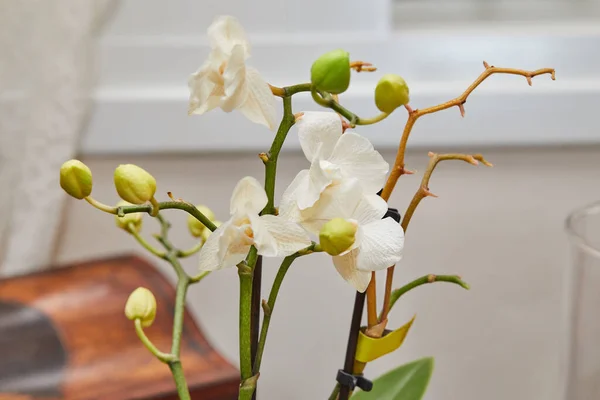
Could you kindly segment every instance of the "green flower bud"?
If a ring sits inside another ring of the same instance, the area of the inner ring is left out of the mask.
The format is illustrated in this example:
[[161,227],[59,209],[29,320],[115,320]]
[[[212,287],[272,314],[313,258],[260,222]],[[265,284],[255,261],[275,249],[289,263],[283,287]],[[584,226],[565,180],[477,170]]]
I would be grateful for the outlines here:
[[323,225],[319,234],[320,246],[325,252],[333,256],[336,256],[348,250],[354,243],[357,230],[357,224],[342,218],[334,218]]
[[404,79],[398,75],[392,74],[386,74],[378,81],[375,91],[375,102],[378,109],[383,112],[387,113],[391,113],[397,108],[405,105],[409,103],[409,89]]
[[119,196],[124,200],[134,204],[142,204],[153,198],[156,191],[156,182],[155,178],[142,168],[132,164],[127,164],[118,166],[114,173],[114,183]]
[[144,328],[151,326],[155,319],[157,306],[155,297],[151,291],[143,287],[139,287],[130,294],[125,306],[125,314],[128,319],[133,320],[140,319],[141,323]]
[[[208,230],[203,223],[198,220],[193,216],[189,215],[187,220],[188,228],[192,236],[197,237],[197,238],[202,237],[205,230]],[[207,207],[203,205],[197,205],[196,208],[204,215],[210,220],[213,221],[215,216],[212,210]]]
[[349,54],[346,50],[338,49],[324,54],[317,59],[313,64],[311,68],[311,81],[316,89],[335,94],[343,93],[349,87],[351,74]]
[[[202,233],[202,238],[204,242],[205,242],[212,233],[213,232],[208,229],[205,229]],[[217,228],[222,225],[222,222],[220,221],[213,221],[213,223]]]
[[[121,228],[130,233],[132,233],[130,229],[130,224],[132,224],[136,232],[140,232],[142,225],[142,213],[130,213],[126,214],[122,217],[115,215],[115,220],[117,227]],[[122,200],[117,203],[116,207],[131,206],[132,204],[126,201]]]
[[82,199],[90,195],[92,191],[92,174],[90,169],[85,164],[78,160],[73,159],[66,162],[60,167],[60,186],[71,196],[77,199]]

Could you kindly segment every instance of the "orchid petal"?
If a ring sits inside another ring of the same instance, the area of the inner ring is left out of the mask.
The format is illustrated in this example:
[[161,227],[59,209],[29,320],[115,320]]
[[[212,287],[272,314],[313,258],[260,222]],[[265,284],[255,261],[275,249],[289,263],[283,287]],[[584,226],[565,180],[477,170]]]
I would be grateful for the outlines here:
[[316,201],[320,198],[321,193],[326,189],[326,187],[332,183],[332,179],[328,178],[320,167],[320,163],[316,162],[310,165],[307,184],[303,191],[298,191],[296,201],[300,210],[306,209],[314,205]]
[[316,203],[311,207],[301,211],[300,224],[311,233],[318,234],[323,225],[330,220],[334,218],[344,218],[348,219],[353,218],[353,214],[358,204],[361,200],[362,192],[357,180],[353,179],[349,179],[328,187],[322,192],[320,197]]
[[239,107],[246,101],[249,94],[249,89],[247,85],[247,69],[244,62],[244,55],[242,46],[238,45],[235,45],[232,50],[231,55],[225,65],[225,69],[223,71],[224,91],[225,95],[222,102],[221,107],[225,112],[230,112]]
[[367,224],[373,221],[381,220],[388,210],[388,203],[376,194],[363,194],[360,199],[353,212],[351,213],[350,218],[354,219],[361,225]]
[[305,230],[295,223],[273,215],[264,215],[259,218],[262,223],[262,227],[274,241],[275,245],[275,254],[266,254],[261,251],[261,244],[257,242],[257,236],[255,230],[255,240],[259,255],[283,257],[288,256],[311,245],[312,243]]
[[328,160],[330,162],[339,166],[343,176],[348,178],[350,177],[358,179],[365,192],[375,194],[383,187],[386,175],[389,169],[389,165],[383,158],[380,153],[376,151],[369,140],[353,132],[347,132],[338,140]]
[[299,140],[303,151],[307,159],[312,162],[317,158],[327,158],[333,150],[338,140],[342,135],[342,126],[340,118],[336,113],[330,112],[305,112],[297,121]]
[[232,245],[234,242],[230,231],[236,227],[232,225],[231,221],[227,221],[213,232],[207,239],[199,253],[199,271],[212,271],[227,267],[234,266],[245,258],[250,246],[246,246],[245,250],[238,247],[236,252]]
[[225,94],[222,79],[216,70],[209,59],[200,69],[190,76],[188,83],[190,91],[189,107],[188,114],[202,114],[215,108],[220,106],[221,102],[221,97]]
[[271,130],[275,130],[277,123],[277,114],[275,106],[275,98],[269,86],[256,69],[250,67],[246,67],[245,76],[246,95],[243,103],[239,106],[239,110],[250,120],[253,122],[265,125]]
[[309,170],[301,170],[285,190],[281,198],[279,206],[279,216],[287,220],[297,222],[301,221],[301,215],[296,200],[301,194],[307,190],[309,183]]
[[333,256],[333,262],[335,267],[339,274],[359,292],[364,292],[367,288],[371,279],[371,272],[361,271],[356,268],[357,260],[360,250],[356,249],[341,256]]
[[237,214],[257,214],[266,206],[268,199],[265,190],[255,178],[247,176],[241,179],[236,186],[232,194],[230,205],[230,211],[232,215]]
[[361,240],[357,263],[357,268],[363,271],[375,271],[385,269],[394,265],[402,259],[404,244],[404,233],[402,227],[394,220],[388,217],[377,221],[372,222],[363,226],[363,234]]
[[250,46],[246,38],[246,35],[244,29],[236,18],[229,16],[220,16],[215,19],[208,29],[208,36],[211,44],[211,48],[216,49],[226,54],[230,54],[232,48],[236,45],[241,45],[244,51],[244,58],[249,57],[250,50]]

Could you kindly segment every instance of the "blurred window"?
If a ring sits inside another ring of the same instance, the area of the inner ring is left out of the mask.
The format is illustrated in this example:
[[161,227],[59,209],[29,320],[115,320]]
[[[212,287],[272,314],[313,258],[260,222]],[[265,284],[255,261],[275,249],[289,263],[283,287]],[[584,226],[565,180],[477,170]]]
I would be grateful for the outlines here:
[[416,27],[434,24],[480,23],[493,22],[570,22],[595,20],[600,18],[600,0],[394,0],[394,21],[397,27]]

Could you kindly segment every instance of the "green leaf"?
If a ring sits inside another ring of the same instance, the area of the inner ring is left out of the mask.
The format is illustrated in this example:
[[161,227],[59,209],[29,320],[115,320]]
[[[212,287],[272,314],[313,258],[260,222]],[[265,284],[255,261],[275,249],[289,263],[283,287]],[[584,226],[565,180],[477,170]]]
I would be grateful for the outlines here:
[[374,385],[372,391],[368,392],[359,391],[352,396],[351,400],[421,400],[424,395],[434,368],[434,359],[430,357],[417,360],[394,369],[376,379],[373,383]]

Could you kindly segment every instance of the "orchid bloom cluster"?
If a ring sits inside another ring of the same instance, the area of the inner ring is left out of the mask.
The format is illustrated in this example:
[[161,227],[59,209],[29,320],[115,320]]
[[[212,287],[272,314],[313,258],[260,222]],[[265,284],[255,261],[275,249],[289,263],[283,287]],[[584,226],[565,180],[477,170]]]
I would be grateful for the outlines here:
[[[189,115],[201,115],[218,107],[227,112],[238,110],[251,121],[276,131],[271,148],[258,156],[265,166],[264,184],[252,176],[241,177],[231,195],[228,219],[220,223],[210,208],[175,198],[169,191],[170,200],[159,202],[156,198],[156,180],[150,173],[135,165],[128,164],[117,167],[114,174],[115,187],[121,201],[114,207],[102,203],[92,197],[92,172],[82,161],[69,160],[60,169],[60,185],[72,197],[85,200],[97,209],[114,215],[116,225],[135,238],[144,249],[172,265],[178,278],[171,352],[161,352],[143,331],[150,328],[156,316],[156,300],[149,289],[140,288],[132,293],[125,306],[125,316],[132,320],[139,339],[157,359],[169,365],[180,399],[190,400],[180,356],[185,297],[188,287],[201,281],[211,272],[237,266],[240,283],[239,331],[240,375],[239,399],[251,399],[256,389],[269,326],[282,281],[295,259],[317,252],[328,253],[338,274],[357,292],[344,371],[345,377],[353,375],[362,391],[352,395],[353,400],[370,400],[401,397],[405,400],[419,400],[424,394],[432,368],[432,359],[427,358],[399,367],[368,386],[360,376],[368,363],[399,348],[414,320],[395,330],[386,329],[391,308],[404,293],[426,283],[448,282],[469,288],[459,276],[428,274],[392,291],[394,267],[402,259],[405,232],[420,202],[430,195],[429,182],[434,169],[441,161],[460,160],[470,164],[492,166],[480,154],[429,154],[430,160],[419,187],[401,218],[387,204],[399,178],[409,172],[405,169],[404,156],[408,139],[417,118],[457,106],[464,117],[464,105],[471,92],[490,75],[500,73],[524,76],[530,85],[533,77],[543,74],[554,76],[554,70],[547,68],[534,71],[493,67],[484,62],[484,71],[462,95],[442,104],[419,110],[409,107],[409,90],[405,80],[396,74],[384,74],[374,89],[374,102],[381,114],[371,118],[362,118],[342,106],[338,96],[349,88],[352,71],[376,71],[370,63],[350,60],[348,52],[338,49],[324,54],[311,64],[310,82],[284,87],[271,86],[248,62],[251,48],[242,27],[234,17],[218,17],[208,29],[210,52],[207,60],[189,79]],[[357,133],[355,128],[377,123],[393,114],[398,109],[406,109],[408,114],[393,167],[388,164],[368,139]],[[307,163],[289,184],[280,199],[275,198],[275,178],[279,154],[289,132],[297,135]],[[186,250],[178,249],[167,236],[171,225],[162,214],[171,208],[188,212],[188,230],[198,240],[195,246]],[[260,293],[261,257],[283,257],[267,300],[262,300],[263,316],[258,340],[250,332],[258,332],[260,305],[253,293]],[[306,92],[324,111],[292,112],[291,97]],[[145,213],[160,223],[160,234],[154,235],[161,248],[143,238],[142,218]],[[377,314],[376,271],[387,270],[382,310]],[[328,399],[347,400],[355,386],[341,379]],[[198,256],[198,275],[190,275],[183,269],[179,259]],[[366,297],[368,325],[361,330],[362,305]],[[277,126],[277,98],[283,102],[283,117]]]

